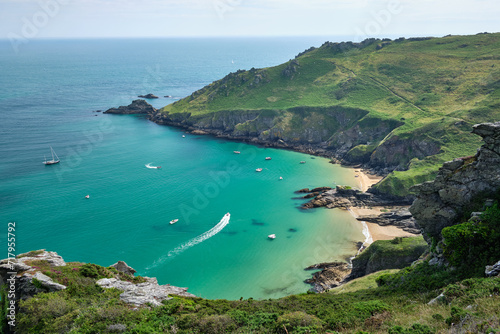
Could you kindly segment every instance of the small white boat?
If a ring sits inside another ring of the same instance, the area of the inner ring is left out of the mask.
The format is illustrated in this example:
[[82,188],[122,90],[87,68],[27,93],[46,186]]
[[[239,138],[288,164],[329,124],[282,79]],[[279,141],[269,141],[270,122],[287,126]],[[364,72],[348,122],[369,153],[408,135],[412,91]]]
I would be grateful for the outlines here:
[[240,154],[242,152],[238,151],[232,151],[236,154]]
[[275,239],[276,237],[276,235],[275,234],[272,234],[268,235],[268,238],[271,239]]
[[279,176],[281,177],[278,179],[283,180],[283,177]]
[[176,224],[174,223],[178,222],[179,219],[174,219],[170,221],[170,224]]
[[183,135],[181,136],[184,138],[187,136]]
[[262,168],[258,168],[257,167],[256,172],[262,172],[263,169]]
[[91,197],[88,195],[86,195],[85,198],[88,199]]
[[48,165],[56,164],[60,162],[60,161],[57,155],[54,150],[50,147],[51,150],[52,160],[47,161],[46,157],[45,160],[43,163],[43,164]]
[[265,160],[271,160],[273,158],[269,157],[266,157]]
[[300,164],[305,164],[307,162],[305,161],[300,161]]

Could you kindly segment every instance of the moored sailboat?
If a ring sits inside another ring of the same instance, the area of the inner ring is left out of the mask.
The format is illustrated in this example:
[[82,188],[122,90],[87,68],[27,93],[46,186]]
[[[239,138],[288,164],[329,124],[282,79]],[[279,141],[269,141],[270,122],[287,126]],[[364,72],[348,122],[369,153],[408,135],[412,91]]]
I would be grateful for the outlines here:
[[52,160],[50,160],[48,161],[45,156],[45,162],[44,160],[43,164],[48,165],[56,164],[60,162],[60,160],[54,150],[50,147],[51,150]]

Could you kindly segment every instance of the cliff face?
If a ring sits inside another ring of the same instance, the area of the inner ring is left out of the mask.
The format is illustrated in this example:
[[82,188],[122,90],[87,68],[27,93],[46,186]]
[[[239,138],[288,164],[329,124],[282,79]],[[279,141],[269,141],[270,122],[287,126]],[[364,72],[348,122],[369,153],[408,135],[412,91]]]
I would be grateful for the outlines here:
[[[333,106],[331,107],[297,107],[284,110],[274,109],[252,110],[232,110],[196,115],[189,113],[180,113],[156,112],[152,114],[150,119],[156,123],[181,127],[190,130],[202,130],[208,133],[227,138],[252,142],[277,147],[294,149],[310,153],[330,156],[349,164],[370,163],[371,167],[380,169],[389,168],[404,167],[404,165],[399,166],[399,161],[388,161],[390,165],[383,159],[373,160],[371,157],[377,146],[383,139],[403,123],[392,120],[383,120],[367,117],[368,112],[360,109]],[[362,147],[363,155],[348,153]],[[401,151],[407,143],[401,143]]]
[[500,187],[500,122],[479,124],[474,126],[472,132],[482,137],[484,144],[474,156],[456,159],[446,163],[441,167],[435,180],[423,183],[414,187],[417,197],[410,210],[417,222],[422,228],[427,239],[433,237],[440,241],[440,232],[444,227],[456,224],[458,218],[475,197],[495,193]]

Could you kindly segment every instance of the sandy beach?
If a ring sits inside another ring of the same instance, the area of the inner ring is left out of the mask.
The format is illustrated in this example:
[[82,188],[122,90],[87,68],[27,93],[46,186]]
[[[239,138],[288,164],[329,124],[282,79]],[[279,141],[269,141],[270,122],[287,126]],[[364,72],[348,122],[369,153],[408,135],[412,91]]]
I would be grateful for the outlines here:
[[355,169],[355,175],[357,175],[357,178],[360,185],[360,189],[364,192],[365,192],[373,185],[377,183],[381,180],[383,179],[383,177],[374,175],[371,175],[364,172],[359,169]]
[[[413,237],[417,235],[402,230],[394,226],[381,226],[375,223],[363,222],[359,222],[366,225],[371,237],[368,237],[365,246],[367,246],[377,240],[390,240],[396,237]],[[359,169],[355,169],[355,175],[358,175],[357,179],[359,180],[361,190],[366,191],[373,185],[379,182],[383,177],[367,174]],[[360,216],[373,215],[379,215],[386,209],[383,207],[362,208],[356,207],[351,207],[349,210],[352,215],[356,218]]]

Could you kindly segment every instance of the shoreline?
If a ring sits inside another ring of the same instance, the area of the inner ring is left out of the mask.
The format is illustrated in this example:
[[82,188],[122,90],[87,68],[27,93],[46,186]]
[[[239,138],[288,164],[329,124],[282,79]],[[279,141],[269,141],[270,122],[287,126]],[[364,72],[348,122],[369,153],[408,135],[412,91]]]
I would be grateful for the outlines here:
[[[395,226],[389,225],[385,226],[381,226],[375,223],[360,221],[361,224],[366,227],[370,236],[366,236],[363,246],[367,247],[368,246],[375,241],[380,240],[391,240],[397,237],[414,237],[418,235],[410,233],[403,230]],[[381,215],[383,207],[364,208],[354,207],[350,207],[348,210],[354,218],[364,215]]]

